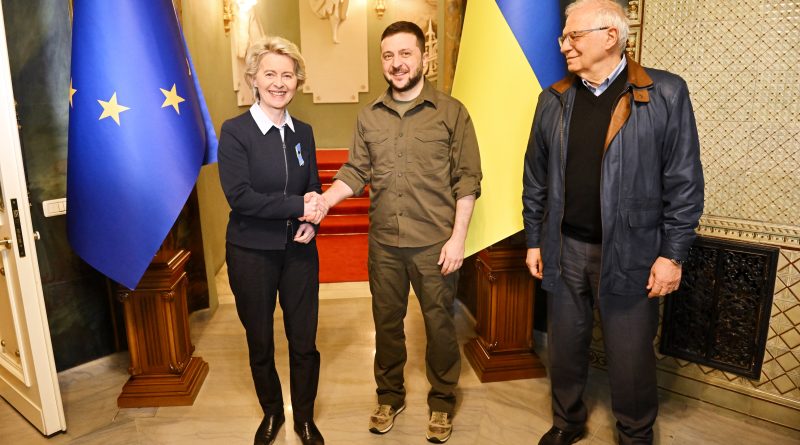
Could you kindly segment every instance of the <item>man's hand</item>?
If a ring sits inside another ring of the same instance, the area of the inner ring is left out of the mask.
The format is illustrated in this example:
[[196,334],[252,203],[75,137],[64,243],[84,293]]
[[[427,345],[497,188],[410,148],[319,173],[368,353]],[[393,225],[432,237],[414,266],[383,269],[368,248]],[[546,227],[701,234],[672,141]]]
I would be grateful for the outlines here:
[[537,278],[542,279],[543,273],[543,265],[540,248],[528,248],[526,258],[526,264],[532,276]]
[[307,244],[315,237],[315,233],[314,229],[312,225],[308,223],[304,223],[300,225],[300,226],[294,238],[294,241],[300,243]]
[[437,265],[443,266],[441,270],[442,275],[447,275],[458,270],[462,266],[464,257],[465,243],[461,237],[452,237],[443,245]]
[[459,198],[456,202],[456,206],[455,219],[451,236],[442,248],[437,265],[443,266],[441,270],[442,275],[447,275],[458,270],[463,264],[467,231],[476,199],[476,195],[469,195]]
[[646,289],[649,290],[648,297],[661,297],[677,290],[680,284],[682,273],[682,267],[663,257],[658,257],[651,268],[650,275]]

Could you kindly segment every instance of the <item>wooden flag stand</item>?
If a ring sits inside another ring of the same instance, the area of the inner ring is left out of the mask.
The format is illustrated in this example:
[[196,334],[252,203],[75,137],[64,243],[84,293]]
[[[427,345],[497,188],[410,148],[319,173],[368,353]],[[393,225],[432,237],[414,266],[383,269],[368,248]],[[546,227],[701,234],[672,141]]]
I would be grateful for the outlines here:
[[192,405],[209,370],[208,364],[199,357],[192,357],[194,347],[191,343],[188,320],[187,295],[188,278],[184,269],[191,253],[185,250],[174,250],[162,248],[157,254],[135,290],[121,289],[117,290],[117,298],[123,303],[127,337],[131,361],[129,369],[131,376],[118,398],[118,407],[125,408]]
[[525,265],[526,247],[507,242],[500,242],[481,251],[476,261],[477,275],[474,282],[477,292],[476,329],[478,336],[469,341],[464,347],[465,354],[481,382],[491,382],[542,377],[546,376],[546,370],[534,350],[533,328],[534,300],[534,281]]

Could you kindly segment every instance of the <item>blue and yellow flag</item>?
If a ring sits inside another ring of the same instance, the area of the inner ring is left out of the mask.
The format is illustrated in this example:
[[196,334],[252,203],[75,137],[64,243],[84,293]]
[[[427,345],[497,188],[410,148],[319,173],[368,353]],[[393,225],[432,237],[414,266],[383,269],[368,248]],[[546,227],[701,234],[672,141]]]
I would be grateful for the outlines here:
[[469,0],[467,6],[452,94],[466,105],[474,124],[480,148],[483,176],[481,198],[477,201],[467,240],[466,255],[472,254],[523,229],[521,211],[523,162],[537,100],[539,93],[566,74],[563,56],[559,52],[557,38],[561,33],[559,0]]
[[67,191],[67,227],[70,243],[77,254],[100,272],[130,289],[136,286],[174,223],[193,187],[202,164],[216,161],[217,140],[171,0],[74,0],[73,18]]

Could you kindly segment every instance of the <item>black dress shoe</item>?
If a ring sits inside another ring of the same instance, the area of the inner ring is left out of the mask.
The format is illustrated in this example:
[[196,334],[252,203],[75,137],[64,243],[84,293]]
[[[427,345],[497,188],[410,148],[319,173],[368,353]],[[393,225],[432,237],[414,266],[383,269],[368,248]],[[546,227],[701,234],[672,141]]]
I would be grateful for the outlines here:
[[539,445],[570,445],[581,439],[585,433],[585,428],[581,428],[573,431],[565,431],[554,426],[539,440]]
[[324,440],[320,432],[313,421],[306,422],[295,422],[294,427],[295,431],[299,436],[303,445],[324,445]]
[[254,445],[273,445],[281,427],[284,423],[285,417],[282,413],[277,415],[266,415],[263,419],[257,430],[254,441]]

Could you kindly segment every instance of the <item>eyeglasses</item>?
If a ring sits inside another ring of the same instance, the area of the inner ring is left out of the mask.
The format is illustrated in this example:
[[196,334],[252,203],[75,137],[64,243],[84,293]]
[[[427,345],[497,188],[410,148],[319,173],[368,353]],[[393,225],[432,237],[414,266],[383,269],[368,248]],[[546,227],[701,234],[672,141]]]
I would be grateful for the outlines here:
[[565,41],[569,40],[571,44],[577,39],[582,37],[592,32],[601,30],[605,30],[611,28],[610,26],[606,26],[595,28],[582,30],[572,31],[558,37],[559,46],[562,46]]

